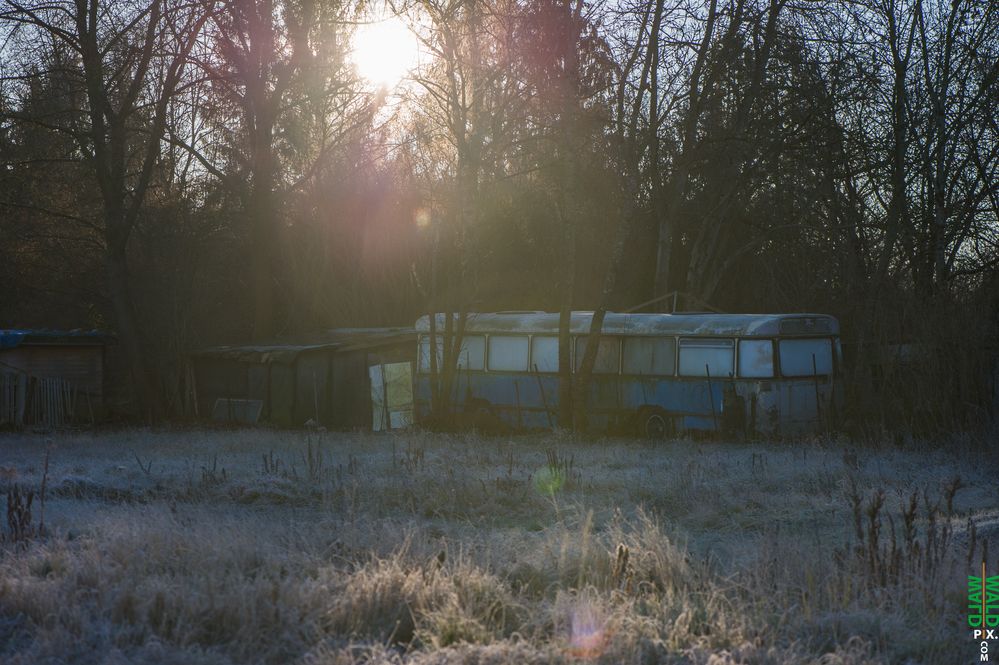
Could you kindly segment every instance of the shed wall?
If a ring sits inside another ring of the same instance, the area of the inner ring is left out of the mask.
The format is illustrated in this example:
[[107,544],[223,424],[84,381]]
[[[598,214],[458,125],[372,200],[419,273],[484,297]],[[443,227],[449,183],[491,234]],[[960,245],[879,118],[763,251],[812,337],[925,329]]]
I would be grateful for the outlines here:
[[367,367],[367,355],[364,350],[334,355],[331,374],[332,392],[332,408],[331,419],[333,426],[343,429],[370,428],[371,417],[370,384]]
[[28,424],[60,426],[72,423],[93,423],[105,416],[104,376],[104,347],[100,345],[83,345],[33,344],[25,343],[17,347],[0,351],[0,373],[2,377],[0,394],[0,423],[18,427]]
[[202,358],[195,365],[195,374],[197,385],[198,412],[201,416],[206,418],[210,417],[216,400],[223,397],[234,398],[247,398],[247,374],[245,364],[225,359]]
[[208,419],[218,398],[258,399],[264,402],[260,420],[283,426],[300,427],[310,420],[329,428],[342,429],[371,428],[372,410],[368,365],[388,361],[411,360],[415,351],[415,340],[411,343],[388,345],[373,352],[368,349],[350,349],[316,348],[283,355],[280,362],[273,353],[253,359],[222,357],[204,354],[191,356],[199,416]]
[[297,359],[295,365],[296,375],[294,421],[294,425],[302,425],[311,420],[323,425],[332,425],[330,418],[331,410],[330,406],[331,398],[328,381],[331,358],[332,354],[328,350],[310,353],[303,353]]
[[103,394],[103,349],[99,346],[34,346],[25,344],[12,349],[0,351],[0,369],[8,370],[12,369],[19,370],[37,378],[60,378],[68,381],[77,389],[98,397]]

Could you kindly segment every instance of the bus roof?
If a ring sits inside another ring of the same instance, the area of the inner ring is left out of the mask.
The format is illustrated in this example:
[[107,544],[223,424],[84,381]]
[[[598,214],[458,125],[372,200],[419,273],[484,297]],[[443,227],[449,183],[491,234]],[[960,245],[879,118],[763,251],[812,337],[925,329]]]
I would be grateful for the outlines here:
[[[839,323],[834,317],[822,314],[807,313],[785,314],[735,314],[691,313],[660,314],[646,313],[621,313],[607,312],[601,334],[614,335],[688,335],[721,336],[839,335]],[[557,334],[560,314],[540,311],[517,312],[469,313],[466,322],[466,333],[498,333],[507,332]],[[573,334],[588,334],[593,312],[573,311],[569,328]],[[416,321],[415,328],[418,332],[429,332],[429,317],[425,315]],[[437,330],[443,331],[445,314],[437,314]]]

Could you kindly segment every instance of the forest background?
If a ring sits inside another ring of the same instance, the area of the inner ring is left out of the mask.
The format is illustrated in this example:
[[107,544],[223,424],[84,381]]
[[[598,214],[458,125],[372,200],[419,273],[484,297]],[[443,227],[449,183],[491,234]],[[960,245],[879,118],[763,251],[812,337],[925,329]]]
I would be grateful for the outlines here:
[[[0,327],[102,328],[115,332],[133,415],[169,418],[183,410],[184,352],[212,344],[296,338],[337,326],[410,325],[421,313],[522,309],[696,310],[828,312],[841,318],[851,380],[853,423],[918,431],[978,427],[993,408],[999,281],[999,6],[982,1],[866,0],[406,0],[389,6],[325,0],[2,0],[0,15]],[[401,81],[372,82],[357,59],[357,35],[370,21],[404,21],[418,43],[419,55]]]

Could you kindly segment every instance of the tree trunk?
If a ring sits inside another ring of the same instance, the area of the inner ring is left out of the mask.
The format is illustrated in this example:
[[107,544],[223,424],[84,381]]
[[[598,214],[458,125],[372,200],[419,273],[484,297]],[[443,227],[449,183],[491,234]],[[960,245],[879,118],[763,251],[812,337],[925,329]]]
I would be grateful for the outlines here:
[[142,348],[129,286],[126,254],[124,244],[112,248],[109,244],[105,265],[107,282],[118,338],[125,353],[139,408],[149,421],[159,421],[163,416],[163,407],[151,376],[148,359]]
[[268,93],[266,80],[258,73],[247,82],[247,95],[245,104],[246,122],[250,129],[249,155],[250,159],[251,179],[247,213],[251,236],[251,264],[254,301],[253,339],[258,342],[271,340],[275,333],[275,261],[277,240],[277,205],[275,188],[276,172],[273,138],[273,130],[278,100]]
[[575,284],[575,228],[573,223],[563,211],[565,205],[559,206],[561,221],[563,228],[563,270],[560,299],[558,343],[559,398],[558,415],[558,426],[562,429],[571,429],[573,422],[573,404],[571,353],[571,321],[572,303]]
[[886,222],[885,238],[877,266],[877,283],[884,283],[887,278],[895,246],[901,235],[907,243],[911,238],[903,227],[908,221],[908,193],[906,189],[906,159],[910,129],[908,119],[908,90],[906,78],[916,25],[913,18],[907,45],[902,43],[903,36],[893,12],[888,11],[886,15],[889,29],[888,37],[892,55],[893,87],[892,91],[891,190]]
[[593,313],[587,338],[586,349],[576,374],[572,392],[573,427],[578,431],[586,431],[588,427],[588,399],[593,370],[599,346],[600,336],[606,312],[611,305],[617,282],[623,266],[624,250],[638,215],[636,210],[639,192],[638,173],[631,173],[625,176],[625,206],[610,253],[609,262],[606,272],[599,305]]
[[[669,185],[668,203],[664,206],[657,206],[661,212],[658,221],[657,258],[654,286],[654,297],[660,297],[668,293],[670,277],[673,267],[674,239],[676,235],[677,219],[689,177],[689,163],[695,141],[702,108],[701,103],[704,93],[702,77],[714,34],[717,14],[717,0],[710,0],[704,33],[700,42],[689,82],[687,98],[688,105],[682,128],[682,138],[678,154],[675,159]],[[657,307],[662,312],[668,306],[667,299],[662,299]]]
[[255,342],[270,341],[275,335],[274,286],[275,271],[274,256],[277,237],[275,226],[273,192],[261,184],[255,184],[254,189],[249,198],[250,203],[247,215],[249,219],[251,239],[251,283],[253,291],[254,314],[253,319],[253,338]]

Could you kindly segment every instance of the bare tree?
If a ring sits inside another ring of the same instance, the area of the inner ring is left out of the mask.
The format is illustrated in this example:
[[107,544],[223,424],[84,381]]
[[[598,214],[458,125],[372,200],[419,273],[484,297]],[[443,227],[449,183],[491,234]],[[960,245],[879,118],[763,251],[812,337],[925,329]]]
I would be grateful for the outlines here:
[[994,127],[995,107],[989,97],[999,81],[999,65],[995,61],[995,45],[999,32],[996,7],[969,2],[953,2],[947,7],[932,4],[928,6],[919,1],[914,8],[922,89],[925,93],[921,126],[916,136],[918,173],[924,184],[920,189],[926,231],[922,235],[924,248],[913,256],[913,277],[916,288],[925,295],[946,287],[966,240],[978,230],[982,209],[996,193],[996,176],[999,171],[999,147]]
[[[73,55],[61,73],[77,84],[83,105],[71,116],[51,126],[53,130],[70,133],[98,185],[102,202],[99,226],[103,238],[106,282],[118,335],[128,358],[140,407],[153,418],[162,414],[150,365],[136,321],[128,257],[129,241],[151,187],[165,131],[169,101],[182,82],[188,56],[208,16],[201,6],[157,0],[125,6],[94,0],[24,3],[7,0],[0,18],[13,23],[20,33],[16,36],[26,47],[41,36],[41,42],[62,45]],[[44,76],[50,73],[37,69],[27,75]]]
[[[418,110],[420,140],[437,147],[427,153],[436,163],[423,165],[422,172],[435,175],[427,197],[437,199],[435,224],[428,297],[431,337],[441,350],[430,355],[434,417],[440,424],[449,422],[466,320],[475,295],[477,270],[472,252],[476,244],[475,227],[480,215],[483,180],[502,171],[502,160],[512,141],[509,126],[523,100],[524,88],[515,75],[516,56],[511,39],[518,16],[513,3],[472,0],[468,2],[441,2],[437,0],[423,0],[401,7],[414,25],[423,46],[431,56],[431,64],[411,76],[421,92],[410,97]],[[443,313],[440,322],[444,330],[438,329],[438,313]]]
[[[212,116],[213,128],[185,146],[196,153],[202,165],[241,198],[250,238],[250,276],[254,303],[253,339],[270,339],[278,329],[276,313],[280,228],[288,197],[324,171],[333,168],[336,152],[348,139],[370,124],[378,99],[363,90],[345,55],[353,7],[337,1],[223,0],[210,14],[206,48],[195,58],[213,92],[204,112]],[[226,146],[224,150],[213,149],[213,144]]]

